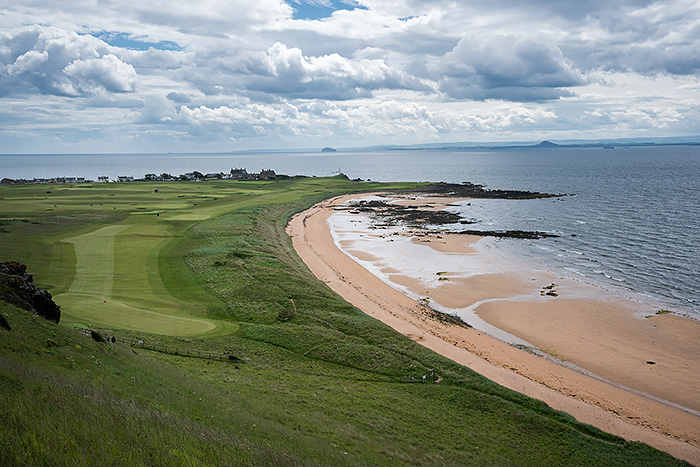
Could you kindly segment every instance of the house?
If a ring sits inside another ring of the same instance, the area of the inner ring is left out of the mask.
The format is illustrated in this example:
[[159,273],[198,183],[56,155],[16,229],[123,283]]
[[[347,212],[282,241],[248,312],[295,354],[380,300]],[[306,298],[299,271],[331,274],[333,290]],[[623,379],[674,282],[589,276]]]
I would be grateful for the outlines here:
[[260,174],[258,179],[261,180],[276,180],[277,178],[276,174],[274,170],[266,169],[268,170],[262,170]]
[[252,174],[249,174],[245,168],[238,168],[234,169],[232,168],[230,172],[229,179],[236,180],[250,180],[254,178]]
[[208,173],[204,176],[205,180],[218,179],[222,178],[222,174],[218,173]]
[[109,181],[109,177],[107,176],[98,176],[98,182],[103,183],[108,183]]
[[0,180],[0,184],[16,184],[17,182],[17,180],[8,178],[2,178],[4,179]]
[[77,177],[77,183],[86,183],[86,179],[83,177]]
[[117,181],[120,182],[133,182],[134,180],[133,176],[118,176]]
[[46,184],[50,181],[44,178],[34,178],[33,181],[33,183],[38,184]]

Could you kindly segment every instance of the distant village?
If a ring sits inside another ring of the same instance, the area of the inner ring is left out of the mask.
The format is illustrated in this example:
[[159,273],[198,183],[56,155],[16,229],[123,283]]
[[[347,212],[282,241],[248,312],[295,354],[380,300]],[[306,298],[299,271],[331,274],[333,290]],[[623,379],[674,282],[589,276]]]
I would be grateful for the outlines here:
[[[195,181],[218,180],[244,180],[255,181],[276,180],[279,178],[289,178],[288,176],[276,174],[274,170],[269,169],[263,170],[259,173],[250,173],[244,168],[236,168],[227,173],[222,172],[202,174],[201,172],[195,171],[176,176],[166,173],[158,174],[147,174],[142,178],[135,178],[132,176],[118,176],[116,180],[112,180],[107,176],[98,176],[97,182],[101,183],[118,182],[151,181]],[[16,179],[4,178],[0,180],[0,184],[69,184],[94,183],[94,180],[90,180],[83,177],[51,177],[53,178]]]

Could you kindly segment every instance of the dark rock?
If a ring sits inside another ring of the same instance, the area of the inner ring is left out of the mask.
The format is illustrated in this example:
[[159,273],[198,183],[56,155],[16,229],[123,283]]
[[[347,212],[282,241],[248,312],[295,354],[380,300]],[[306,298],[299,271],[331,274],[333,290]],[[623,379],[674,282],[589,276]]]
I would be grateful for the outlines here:
[[13,261],[0,263],[0,299],[12,304],[18,307],[35,313],[44,318],[57,323],[60,321],[60,308],[53,300],[51,295],[47,290],[37,288],[33,281],[33,275],[26,272],[26,265]]
[[98,332],[94,330],[90,330],[91,336],[95,341],[105,343],[106,341],[104,337]]
[[420,191],[429,193],[438,194],[449,196],[466,198],[497,199],[528,199],[547,198],[567,196],[562,194],[554,194],[516,190],[486,190],[483,185],[474,184],[469,182],[465,182],[461,184],[443,183],[432,184]]
[[473,328],[468,323],[462,320],[462,318],[456,315],[452,315],[447,313],[442,313],[423,303],[418,304],[424,312],[428,315],[435,320],[444,324],[457,326],[465,328]]
[[364,200],[351,204],[351,208],[361,212],[370,212],[390,225],[400,222],[418,224],[427,224],[431,225],[450,224],[460,222],[461,218],[458,214],[441,210],[432,210],[420,209],[417,207],[391,204],[381,200]]
[[0,273],[14,275],[22,275],[26,274],[26,265],[13,261],[9,261],[4,263],[0,263]]
[[11,331],[11,327],[6,319],[4,315],[0,314],[0,327],[8,331]]
[[456,233],[464,234],[496,237],[505,238],[533,239],[550,238],[554,238],[559,237],[559,235],[536,231],[509,230],[501,231],[490,231],[468,230],[464,230]]
[[[370,213],[375,219],[379,219],[387,226],[402,224],[415,225],[472,224],[478,223],[477,219],[464,219],[458,214],[450,211],[429,209],[420,209],[420,207],[399,205],[376,199],[374,200],[363,200],[351,204],[347,209],[354,213]],[[446,196],[473,198],[526,199],[555,197],[564,196],[537,192],[506,190],[485,190],[482,185],[477,185],[467,182],[460,184],[450,184],[442,182],[428,186],[424,192]],[[492,231],[464,230],[456,233],[506,238],[535,239],[558,237],[560,235],[536,231],[508,230]],[[378,228],[378,224],[369,228]]]

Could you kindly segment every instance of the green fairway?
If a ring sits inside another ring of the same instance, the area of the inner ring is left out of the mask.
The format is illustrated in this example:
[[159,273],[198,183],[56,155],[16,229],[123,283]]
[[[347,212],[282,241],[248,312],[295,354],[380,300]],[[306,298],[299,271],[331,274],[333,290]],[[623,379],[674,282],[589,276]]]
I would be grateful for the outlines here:
[[[205,187],[174,183],[158,185],[157,192],[152,185],[137,184],[65,186],[46,193],[40,185],[17,187],[18,196],[8,196],[4,198],[3,210],[22,213],[23,217],[2,216],[3,223],[16,223],[35,217],[61,220],[63,229],[70,226],[69,220],[57,217],[96,217],[102,215],[116,216],[117,222],[73,236],[58,235],[52,238],[41,238],[41,242],[51,241],[52,260],[61,264],[60,268],[50,268],[44,279],[52,283],[52,273],[63,275],[55,281],[65,281],[65,275],[72,273],[72,281],[66,284],[66,289],[55,294],[55,300],[62,307],[63,323],[126,329],[172,335],[191,335],[227,332],[237,329],[236,324],[203,318],[211,297],[203,302],[172,296],[161,280],[161,250],[195,222],[217,216],[231,209],[231,191],[209,185]],[[66,271],[68,258],[73,258],[72,271]],[[237,189],[237,196],[245,193]],[[215,204],[220,197],[223,202]]]
[[[75,257],[75,275],[68,291],[54,297],[64,310],[64,322],[114,328],[118,328],[172,335],[189,335],[210,332],[221,326],[211,320],[193,317],[198,311],[199,305],[172,296],[166,289],[160,277],[158,262],[160,249],[174,239],[165,220],[151,213],[134,213],[118,224],[106,226],[91,232],[62,240],[73,246]],[[211,213],[202,215],[207,218]]]
[[158,273],[157,261],[160,248],[171,239],[163,225],[125,224],[102,227],[93,232],[63,240],[73,245],[76,257],[75,276],[68,292],[55,296],[56,301],[64,307],[64,321],[80,323],[102,327],[113,327],[175,335],[200,334],[215,329],[217,325],[208,320],[188,318],[182,315],[188,304],[171,296],[165,289]]

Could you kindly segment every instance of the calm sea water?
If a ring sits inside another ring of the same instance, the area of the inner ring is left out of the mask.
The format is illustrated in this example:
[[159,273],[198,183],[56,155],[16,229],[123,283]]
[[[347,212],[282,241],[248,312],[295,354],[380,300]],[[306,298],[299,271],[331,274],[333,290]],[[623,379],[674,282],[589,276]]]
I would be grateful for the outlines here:
[[409,151],[354,153],[224,154],[209,155],[193,154],[57,155],[0,155],[0,178],[25,178],[81,175],[91,180],[105,174],[114,180],[118,175],[142,176],[147,173],[226,172],[235,167],[245,167],[250,173],[270,168],[280,173],[325,176],[341,171],[350,177],[383,181],[417,181],[474,182],[495,189],[518,189],[574,195],[552,199],[526,200],[478,200],[455,208],[468,218],[477,219],[476,230],[514,229],[547,231],[560,234],[559,238],[533,241],[500,240],[498,246],[537,261],[610,285],[658,299],[663,306],[700,319],[700,146],[671,146],[606,150],[586,148],[468,151]]

